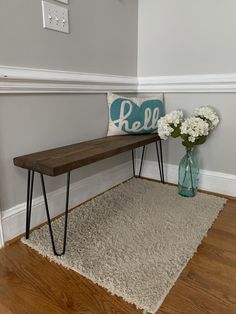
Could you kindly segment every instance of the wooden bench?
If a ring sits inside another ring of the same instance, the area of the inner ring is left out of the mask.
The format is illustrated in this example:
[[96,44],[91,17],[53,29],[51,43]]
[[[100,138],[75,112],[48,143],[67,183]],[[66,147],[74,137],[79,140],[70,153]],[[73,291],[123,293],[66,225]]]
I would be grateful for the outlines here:
[[[33,190],[34,186],[34,176],[35,172],[40,173],[43,194],[46,212],[52,244],[53,251],[55,255],[60,256],[64,254],[66,249],[67,226],[68,218],[69,201],[70,175],[71,171],[103,159],[131,150],[132,154],[133,175],[136,177],[134,155],[134,151],[136,148],[143,147],[142,151],[140,167],[138,176],[141,176],[143,161],[146,145],[151,143],[155,143],[161,181],[164,183],[163,161],[161,140],[157,134],[148,134],[146,135],[131,135],[106,137],[52,149],[17,157],[14,158],[14,165],[28,170],[27,195],[26,218],[26,231],[25,235],[28,240],[30,232],[30,228]],[[51,222],[50,212],[49,211],[45,184],[44,179],[44,175],[52,176],[56,176],[67,173],[66,198],[64,233],[64,239],[62,252],[58,253],[55,246],[54,237]],[[159,143],[159,150],[157,143]]]

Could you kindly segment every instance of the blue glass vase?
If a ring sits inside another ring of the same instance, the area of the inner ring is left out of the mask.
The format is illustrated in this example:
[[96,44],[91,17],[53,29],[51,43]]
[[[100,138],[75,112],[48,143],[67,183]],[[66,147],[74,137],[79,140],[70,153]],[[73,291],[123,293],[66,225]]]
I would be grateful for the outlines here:
[[194,149],[190,149],[186,148],[186,153],[184,157],[181,160],[179,164],[178,183],[178,194],[185,197],[193,197],[196,195],[198,187],[199,181],[199,168]]

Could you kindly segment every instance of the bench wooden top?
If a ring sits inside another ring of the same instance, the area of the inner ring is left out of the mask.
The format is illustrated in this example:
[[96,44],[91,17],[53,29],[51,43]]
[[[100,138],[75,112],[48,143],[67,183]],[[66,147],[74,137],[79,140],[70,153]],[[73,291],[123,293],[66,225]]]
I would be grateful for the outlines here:
[[66,146],[47,150],[14,158],[14,164],[19,167],[34,171],[51,176],[56,176],[89,164],[115,155],[159,140],[159,136],[156,134],[148,134],[146,135],[135,135],[113,136],[96,139]]

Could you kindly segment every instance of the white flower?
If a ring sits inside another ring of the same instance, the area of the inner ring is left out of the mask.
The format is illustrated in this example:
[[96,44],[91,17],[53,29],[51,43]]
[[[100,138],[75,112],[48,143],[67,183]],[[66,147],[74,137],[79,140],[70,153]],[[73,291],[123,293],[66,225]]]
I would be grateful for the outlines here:
[[166,140],[171,134],[174,130],[173,126],[176,127],[183,121],[183,112],[179,110],[177,111],[172,111],[171,113],[167,114],[163,117],[158,120],[158,133],[161,139],[162,139]]
[[207,136],[209,133],[209,124],[204,120],[198,117],[189,117],[191,118],[187,118],[182,124],[180,128],[181,132],[181,134],[184,134],[189,135],[188,138],[189,141],[193,143],[194,143],[196,139],[202,136]]
[[158,120],[158,133],[161,139],[165,140],[170,136],[174,129],[171,127],[170,126],[165,117],[163,117]]
[[219,118],[216,113],[211,107],[207,106],[206,107],[202,107],[198,108],[194,111],[194,115],[195,117],[199,117],[208,121],[210,125],[210,129],[214,129],[217,125],[219,122]]
[[174,124],[175,127],[183,121],[183,112],[180,110],[175,110],[170,113],[165,115],[166,121],[170,124]]
[[189,141],[194,143],[196,139],[194,136],[189,136],[188,139]]

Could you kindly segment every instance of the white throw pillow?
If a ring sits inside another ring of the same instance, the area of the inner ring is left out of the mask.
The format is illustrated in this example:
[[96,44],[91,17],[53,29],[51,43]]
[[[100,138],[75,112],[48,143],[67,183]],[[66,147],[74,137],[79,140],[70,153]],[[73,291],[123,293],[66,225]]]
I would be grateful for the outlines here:
[[160,117],[164,116],[163,94],[155,95],[155,97],[132,97],[132,98],[124,96],[108,93],[107,97],[109,114],[109,120],[108,131],[107,136],[118,135],[136,134],[140,134],[157,133],[157,122]]

